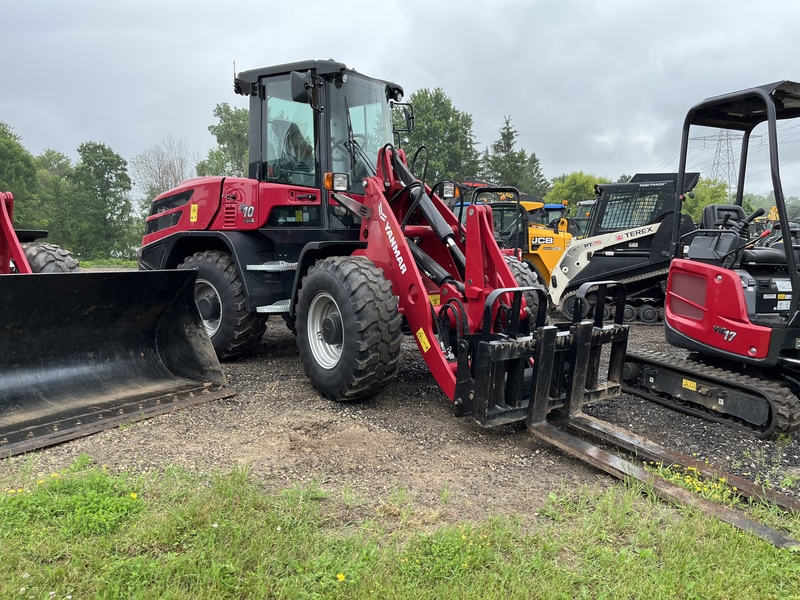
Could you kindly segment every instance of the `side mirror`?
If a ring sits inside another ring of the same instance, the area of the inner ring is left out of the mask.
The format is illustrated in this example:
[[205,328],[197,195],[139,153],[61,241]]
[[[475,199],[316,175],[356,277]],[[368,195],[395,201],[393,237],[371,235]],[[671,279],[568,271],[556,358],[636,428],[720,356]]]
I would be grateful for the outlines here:
[[303,73],[295,71],[290,72],[290,83],[292,99],[296,102],[305,103],[311,103],[311,96],[310,91],[313,86],[311,75],[311,72]]
[[415,118],[414,115],[413,106],[409,103],[391,101],[389,105],[393,108],[398,107],[402,107],[403,115],[405,123],[405,128],[401,128],[395,125],[394,129],[394,133],[403,132],[409,132],[413,131]]

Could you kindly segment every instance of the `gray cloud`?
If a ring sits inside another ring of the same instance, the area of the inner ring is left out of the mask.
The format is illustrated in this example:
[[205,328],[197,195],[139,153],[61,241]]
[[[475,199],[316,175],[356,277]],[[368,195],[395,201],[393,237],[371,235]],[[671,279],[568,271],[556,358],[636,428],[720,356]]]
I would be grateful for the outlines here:
[[[483,145],[493,142],[506,114],[512,117],[522,147],[538,155],[547,178],[577,169],[614,178],[625,172],[675,169],[682,120],[689,107],[706,97],[782,79],[798,79],[800,45],[794,24],[800,21],[800,4],[787,0],[755,4],[744,0],[658,3],[632,0],[488,1],[329,2],[183,1],[97,2],[40,0],[26,3],[7,3],[0,11],[5,49],[0,57],[0,119],[12,125],[32,153],[51,147],[71,155],[84,140],[103,141],[128,159],[160,141],[167,134],[186,141],[191,151],[203,156],[215,141],[207,130],[215,103],[226,101],[239,107],[247,104],[232,93],[233,62],[238,70],[311,58],[335,58],[363,72],[401,83],[409,94],[420,87],[442,87],[457,107],[474,115],[476,137]],[[713,161],[713,142],[704,142],[707,148],[697,156],[704,164]]]

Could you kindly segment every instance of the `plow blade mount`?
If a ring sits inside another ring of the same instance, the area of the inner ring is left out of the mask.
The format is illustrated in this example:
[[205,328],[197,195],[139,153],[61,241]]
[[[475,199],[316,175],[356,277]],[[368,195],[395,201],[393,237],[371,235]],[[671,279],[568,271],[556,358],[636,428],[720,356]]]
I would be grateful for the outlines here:
[[0,458],[18,454],[205,401],[231,396],[235,393],[227,384],[193,300],[195,271],[140,271],[134,272],[61,273],[0,275]]

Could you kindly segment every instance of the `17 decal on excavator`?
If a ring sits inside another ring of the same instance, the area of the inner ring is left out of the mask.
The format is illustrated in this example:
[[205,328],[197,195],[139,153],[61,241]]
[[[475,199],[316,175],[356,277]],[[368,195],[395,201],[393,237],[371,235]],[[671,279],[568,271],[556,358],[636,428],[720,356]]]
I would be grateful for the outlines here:
[[723,336],[723,338],[726,342],[730,342],[734,340],[738,332],[730,330],[723,326],[719,325],[715,325],[713,328],[714,333],[717,333]]

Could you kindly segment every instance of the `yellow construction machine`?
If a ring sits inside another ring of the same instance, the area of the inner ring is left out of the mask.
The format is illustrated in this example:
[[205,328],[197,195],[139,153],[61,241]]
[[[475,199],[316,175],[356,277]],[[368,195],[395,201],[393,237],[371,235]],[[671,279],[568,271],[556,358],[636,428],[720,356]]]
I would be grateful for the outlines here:
[[523,200],[524,195],[516,188],[508,186],[479,186],[469,185],[464,192],[464,186],[460,186],[460,202],[456,203],[453,209],[457,216],[461,214],[459,221],[463,223],[466,218],[465,207],[472,203],[487,204],[491,207],[496,239],[502,248],[509,248],[521,251],[521,258],[535,272],[542,283],[547,285],[551,278],[554,269],[574,237],[569,231],[569,221],[565,216],[549,219],[553,214],[541,200]]

